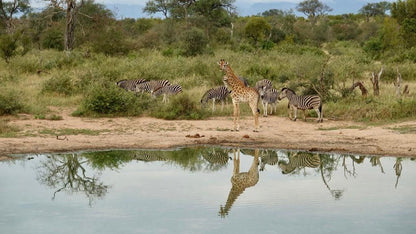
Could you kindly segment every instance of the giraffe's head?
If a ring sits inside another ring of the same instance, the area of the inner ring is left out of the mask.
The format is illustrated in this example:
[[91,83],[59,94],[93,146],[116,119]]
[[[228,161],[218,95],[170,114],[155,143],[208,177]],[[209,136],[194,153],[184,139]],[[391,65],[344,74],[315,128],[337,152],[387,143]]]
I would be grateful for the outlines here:
[[220,67],[221,72],[223,70],[225,70],[228,65],[228,61],[227,63],[224,59],[220,59],[220,62],[219,60],[218,64]]

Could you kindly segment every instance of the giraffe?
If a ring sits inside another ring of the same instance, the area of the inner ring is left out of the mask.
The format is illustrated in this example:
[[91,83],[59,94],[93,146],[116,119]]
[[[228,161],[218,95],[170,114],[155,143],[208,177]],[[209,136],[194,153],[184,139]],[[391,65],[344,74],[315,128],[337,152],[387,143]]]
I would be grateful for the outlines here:
[[220,206],[220,210],[219,213],[223,218],[227,215],[233,204],[238,197],[240,195],[244,192],[246,188],[256,185],[259,179],[259,172],[258,168],[259,160],[259,150],[255,149],[253,161],[250,168],[248,172],[239,172],[240,158],[240,149],[237,149],[237,156],[236,155],[236,150],[233,148],[233,163],[234,167],[233,174],[231,178],[232,187],[229,193],[225,206]]
[[234,109],[233,114],[233,130],[239,131],[239,123],[240,115],[239,102],[248,102],[251,109],[254,117],[255,127],[254,132],[258,132],[259,126],[258,115],[261,111],[258,109],[259,95],[258,91],[254,88],[245,86],[243,82],[235,75],[231,68],[225,60],[221,59],[218,63],[221,70],[225,72],[225,76],[223,78],[224,83],[231,91],[230,97],[231,96]]

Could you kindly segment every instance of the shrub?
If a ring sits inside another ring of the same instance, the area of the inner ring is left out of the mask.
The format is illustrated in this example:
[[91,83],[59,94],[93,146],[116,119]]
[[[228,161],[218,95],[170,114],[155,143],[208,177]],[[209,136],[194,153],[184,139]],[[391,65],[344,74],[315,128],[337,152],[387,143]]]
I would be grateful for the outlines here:
[[100,33],[97,33],[93,38],[94,43],[92,43],[92,51],[98,53],[102,53],[106,55],[124,55],[128,54],[129,50],[129,46],[123,35],[119,29],[115,28],[110,28]]
[[377,39],[376,37],[369,40],[365,43],[364,48],[363,48],[365,52],[369,54],[372,58],[378,58],[381,54],[383,50],[382,42],[378,37]]
[[126,92],[126,91],[114,85],[107,87],[105,85],[101,85],[91,89],[87,95],[83,100],[80,106],[73,115],[92,115],[96,114],[111,115],[139,115],[143,113],[143,110],[148,109],[150,102],[149,98],[146,94],[142,94],[137,96],[130,92]]
[[192,29],[186,31],[182,34],[184,55],[189,56],[194,56],[199,54],[203,54],[208,43],[208,40],[206,36],[202,30],[197,28],[190,28]]
[[55,76],[51,78],[43,83],[42,92],[53,92],[66,95],[72,95],[75,90],[75,88],[71,80],[71,79],[72,78],[67,75],[58,75],[60,76]]
[[0,54],[3,59],[8,63],[10,59],[13,55],[15,55],[17,47],[17,37],[12,35],[5,34],[0,36]]
[[22,102],[21,97],[24,96],[20,93],[13,90],[0,90],[0,115],[14,114],[20,112],[24,111],[24,106]]
[[53,29],[53,28],[47,31],[46,31],[42,40],[42,46],[43,48],[54,49],[61,51],[63,51],[64,47],[63,41],[64,41],[63,35],[61,31],[57,29]]
[[153,108],[151,115],[155,117],[169,120],[178,119],[201,119],[204,117],[204,113],[198,108],[199,105],[191,99],[189,95],[185,94],[181,94],[171,98],[170,103],[166,104],[159,105],[157,108]]

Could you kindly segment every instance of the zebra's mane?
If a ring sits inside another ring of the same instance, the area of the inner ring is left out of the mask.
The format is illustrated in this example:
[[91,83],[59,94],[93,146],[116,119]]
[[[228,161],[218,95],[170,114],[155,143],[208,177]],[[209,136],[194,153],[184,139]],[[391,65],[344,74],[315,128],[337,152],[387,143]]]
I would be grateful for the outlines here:
[[297,93],[293,90],[289,88],[285,87],[284,88],[283,87],[281,91],[284,92],[282,91],[287,90],[293,93],[294,94],[295,94]]

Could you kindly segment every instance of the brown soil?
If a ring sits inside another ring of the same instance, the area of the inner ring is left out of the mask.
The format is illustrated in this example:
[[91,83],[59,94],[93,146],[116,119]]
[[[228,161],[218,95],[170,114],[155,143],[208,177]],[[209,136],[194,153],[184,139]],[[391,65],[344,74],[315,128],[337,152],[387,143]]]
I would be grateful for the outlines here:
[[[294,122],[286,118],[273,116],[265,117],[260,117],[260,133],[253,132],[253,120],[251,116],[244,116],[241,121],[241,128],[239,132],[232,132],[232,117],[218,117],[205,120],[181,120],[169,121],[146,117],[134,118],[87,118],[71,117],[68,110],[59,113],[64,119],[56,121],[35,119],[31,116],[20,116],[12,119],[8,124],[20,128],[25,136],[13,138],[0,138],[0,159],[9,154],[22,153],[38,153],[106,149],[159,149],[198,145],[212,145],[290,149],[330,152],[353,153],[371,155],[406,156],[416,156],[416,121],[411,121],[381,126],[365,126],[359,123],[327,120],[318,124],[312,118],[305,122],[301,120]],[[71,135],[56,135],[59,129],[65,129],[70,131],[83,130],[83,134]],[[411,129],[410,133],[401,133],[393,128]]]

